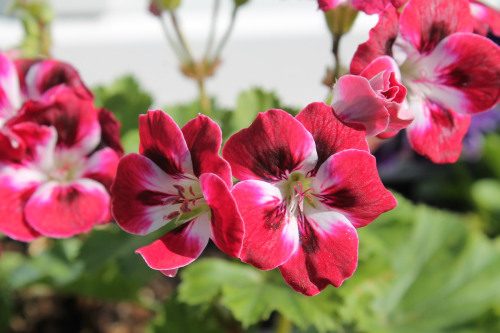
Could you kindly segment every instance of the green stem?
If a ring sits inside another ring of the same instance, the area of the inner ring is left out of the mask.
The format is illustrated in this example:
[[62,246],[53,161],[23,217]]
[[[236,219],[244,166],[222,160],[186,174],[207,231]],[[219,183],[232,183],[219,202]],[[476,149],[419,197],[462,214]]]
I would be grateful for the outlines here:
[[334,82],[339,78],[340,70],[341,67],[339,53],[339,47],[342,34],[335,34],[333,38],[333,47],[332,51],[334,56],[335,61],[334,72]]
[[211,53],[213,46],[216,30],[216,22],[217,22],[220,3],[220,0],[215,0],[213,9],[212,13],[210,30],[207,45],[206,44],[205,56],[204,58],[208,60],[209,54]]
[[200,102],[202,111],[202,115],[203,114],[207,116],[211,116],[211,104],[210,100],[206,94],[204,83],[204,79],[200,79],[196,82],[198,82],[199,93],[200,97]]
[[162,14],[159,18],[161,25],[165,35],[175,54],[179,61],[182,63],[186,62],[187,58],[187,55],[182,49],[176,42],[172,36],[164,19],[163,15]]
[[181,29],[174,11],[169,11],[171,16],[172,22],[173,25],[178,38],[182,48],[186,54],[187,60],[190,63],[194,63],[194,59],[187,43],[182,33]]
[[231,20],[229,25],[221,41],[218,46],[213,58],[212,57],[213,61],[217,60],[220,56],[222,50],[225,46],[234,27],[234,25],[236,18],[237,13],[239,6],[235,5],[232,12],[231,16]]

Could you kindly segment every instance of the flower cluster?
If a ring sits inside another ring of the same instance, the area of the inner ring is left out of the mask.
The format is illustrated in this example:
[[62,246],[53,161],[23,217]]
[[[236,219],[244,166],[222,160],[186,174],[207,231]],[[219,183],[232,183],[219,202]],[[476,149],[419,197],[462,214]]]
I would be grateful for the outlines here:
[[109,111],[94,106],[92,93],[84,85],[75,69],[68,64],[53,60],[32,60],[20,59],[13,61],[0,53],[0,215],[7,217],[0,220],[0,231],[12,238],[23,241],[29,241],[41,236],[63,238],[90,230],[94,225],[111,221],[109,205],[110,199],[109,188],[114,178],[118,161],[123,154],[119,136],[119,124]]
[[[370,32],[370,39],[359,47],[351,64],[351,74],[339,77],[333,88],[331,104],[311,103],[295,117],[282,110],[270,110],[260,114],[250,126],[231,136],[222,148],[221,129],[210,118],[200,115],[180,129],[164,111],[151,111],[139,118],[140,152],[126,156],[120,161],[113,189],[112,212],[118,224],[126,231],[143,235],[162,228],[166,231],[161,238],[138,250],[150,267],[170,276],[199,256],[210,239],[225,253],[263,270],[278,268],[286,281],[293,289],[306,295],[315,295],[329,285],[340,286],[344,280],[352,275],[357,266],[358,239],[356,229],[367,225],[381,214],[394,208],[398,203],[380,180],[375,161],[369,150],[366,137],[389,138],[407,127],[413,149],[438,163],[453,162],[458,158],[471,115],[488,110],[498,102],[500,81],[499,48],[489,40],[473,32],[474,20],[467,0],[456,2],[450,0],[354,1],[350,4],[356,9],[379,14],[379,24]],[[318,1],[321,10],[330,11],[342,2],[336,1]],[[239,181],[233,185],[231,174]],[[445,21],[448,16],[458,19]]]
[[[166,225],[174,226],[165,235],[153,243],[138,250],[150,267],[170,276],[175,275],[179,267],[187,265],[198,257],[210,238],[225,253],[262,269],[279,268],[288,284],[301,293],[313,296],[330,284],[338,286],[356,269],[358,240],[355,228],[361,227],[373,221],[378,215],[395,207],[397,203],[391,193],[384,188],[378,176],[373,156],[369,153],[364,129],[348,127],[336,117],[332,107],[321,102],[308,105],[295,119],[283,110],[270,110],[259,115],[252,125],[231,137],[224,147],[222,159],[219,155],[221,144],[221,131],[216,123],[201,115],[179,129],[170,116],[161,111],[151,111],[139,118],[140,154],[129,154],[121,159],[112,189],[112,210],[117,223],[126,231],[137,234],[147,234]],[[233,187],[230,170],[241,181]]]
[[339,77],[333,87],[330,105],[319,102],[309,104],[295,117],[283,110],[273,109],[259,114],[250,126],[234,134],[222,145],[222,131],[215,121],[201,114],[180,128],[168,114],[158,109],[139,116],[139,152],[124,156],[119,139],[119,126],[109,111],[95,108],[92,95],[71,66],[52,60],[11,60],[0,54],[0,214],[9,217],[0,221],[0,231],[15,239],[29,241],[39,236],[66,237],[90,230],[93,226],[114,219],[121,228],[130,233],[142,235],[161,230],[165,235],[137,251],[151,268],[171,277],[200,256],[210,240],[224,253],[263,270],[278,268],[287,284],[302,294],[314,296],[329,285],[339,287],[357,268],[358,244],[357,228],[364,227],[397,205],[395,198],[383,185],[366,137],[386,139],[405,129],[414,150],[437,163],[451,163],[458,159],[471,116],[492,109],[500,100],[500,48],[484,36],[486,29],[498,33],[497,16],[474,1],[462,0],[318,1],[321,10],[327,12],[340,5],[379,15],[379,23],[371,30],[369,40],[359,46],[350,65],[350,74]]

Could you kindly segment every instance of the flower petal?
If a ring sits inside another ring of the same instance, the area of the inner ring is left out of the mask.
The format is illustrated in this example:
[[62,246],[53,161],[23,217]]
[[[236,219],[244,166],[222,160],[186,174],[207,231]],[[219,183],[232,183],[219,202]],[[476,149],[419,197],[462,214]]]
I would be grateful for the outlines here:
[[427,63],[426,69],[429,73],[430,79],[422,78],[427,85],[424,93],[427,98],[447,109],[464,114],[473,114],[489,110],[500,101],[500,47],[487,38],[471,33],[455,33],[441,41],[430,55],[421,62]]
[[353,149],[368,150],[368,145],[365,136],[365,131],[360,128],[355,128],[344,124],[336,117],[333,108],[323,103],[311,103],[297,115],[296,119],[312,134],[316,147],[318,158],[316,169],[327,159],[332,155],[340,151],[353,148]]
[[27,93],[30,99],[40,99],[42,94],[50,89],[59,85],[64,85],[71,88],[81,98],[92,99],[93,95],[90,91],[84,84],[75,68],[69,64],[52,59],[47,59],[32,64],[27,71],[25,81]]
[[217,175],[224,180],[228,187],[232,187],[232,181],[231,170],[228,162],[223,159],[219,156],[222,140],[222,133],[220,127],[213,121],[209,118],[203,115],[198,115],[198,117],[188,122],[182,129],[183,134],[190,152],[193,164],[194,174],[198,177],[204,173],[212,173]]
[[299,224],[303,225],[300,236],[301,241],[299,248],[288,261],[279,267],[279,269],[287,283],[296,291],[309,296],[315,295],[325,288],[329,284],[339,287],[344,280],[352,276],[357,266],[358,248],[358,237],[355,229],[341,214],[329,211],[316,210],[308,205]]
[[470,13],[468,0],[411,0],[404,8],[400,18],[400,32],[402,39],[410,43],[421,53],[430,53],[441,40],[455,32],[472,32],[473,26],[473,21]]
[[339,78],[333,88],[332,101],[332,106],[336,113],[342,121],[351,124],[362,124],[366,130],[366,136],[374,136],[386,130],[389,123],[389,114],[385,106],[385,102],[372,88],[369,81],[365,77],[353,75],[344,75]]
[[242,130],[230,137],[223,149],[223,156],[230,163],[234,176],[240,180],[257,179],[276,181],[286,178],[288,174],[294,171],[300,171],[307,172],[313,169],[317,161],[316,146],[310,133],[295,119],[289,114],[282,110],[270,110],[264,113],[260,113],[250,127]]
[[122,158],[124,151],[121,143],[120,134],[120,130],[121,124],[117,120],[113,114],[113,113],[101,107],[98,111],[98,117],[99,121],[102,131],[101,141],[101,145],[104,145],[105,147],[109,147],[116,151],[117,155]]
[[460,155],[462,148],[462,140],[466,133],[470,123],[470,116],[459,114],[451,110],[442,109],[437,105],[414,97],[410,102],[410,106],[416,117],[413,123],[407,129],[407,133],[409,141],[413,149],[418,153],[427,157],[435,163],[452,163],[456,162]]
[[92,100],[80,98],[73,90],[63,85],[60,85],[46,92],[40,101],[28,101],[24,103],[20,116],[16,118],[16,123],[31,121],[42,125],[53,126],[57,129],[58,139],[58,146],[80,150],[83,154],[87,154],[93,151],[97,146],[101,139],[101,128],[98,119],[97,110],[94,108]]
[[185,173],[194,174],[192,162],[190,153],[182,133],[178,126],[171,117],[161,110],[150,111],[145,115],[139,115],[139,122],[140,144],[139,150],[140,154],[147,157],[158,165],[163,171],[172,176],[180,175]]
[[155,270],[166,271],[166,276],[172,276],[177,268],[185,266],[197,259],[208,243],[210,232],[210,228],[207,214],[203,214],[194,219],[179,226],[151,244],[136,250],[136,252],[142,255],[148,266]]
[[315,195],[321,204],[325,206],[325,209],[341,212],[357,228],[367,225],[375,219],[381,214],[396,207],[397,203],[391,192],[386,189],[380,180],[376,166],[375,158],[367,152],[358,150],[345,150],[330,157],[320,168],[312,184]]
[[359,45],[352,59],[350,66],[350,74],[359,75],[371,62],[380,56],[387,55],[392,57],[393,55],[392,48],[398,34],[399,22],[399,15],[396,9],[392,6],[387,6],[384,12],[379,15],[379,20],[376,26],[369,31],[369,41]]
[[249,180],[238,183],[234,186],[232,193],[236,201],[245,226],[245,234],[243,242],[243,246],[240,257],[243,262],[249,263],[260,269],[267,270],[272,269],[286,262],[292,254],[297,249],[299,238],[296,217],[289,214],[283,197],[278,188],[268,183],[255,180]]
[[239,257],[241,249],[244,232],[244,228],[242,219],[237,207],[235,200],[231,194],[229,188],[221,178],[214,174],[203,174],[200,178],[200,183],[205,199],[211,210],[211,221],[212,239],[219,249],[229,255],[235,257]]
[[85,178],[89,178],[97,181],[101,183],[108,189],[109,189],[116,175],[117,165],[118,167],[119,158],[116,151],[108,147],[97,151],[87,158],[83,167],[82,173],[81,177]]
[[178,195],[179,188],[175,186],[182,186],[193,180],[180,179],[176,179],[166,173],[150,160],[142,155],[134,154],[130,154],[123,157],[119,163],[115,180],[111,187],[112,199],[112,213],[120,227],[128,232],[136,234],[147,234],[163,226],[170,220],[169,215],[178,212],[180,207],[179,203],[164,204],[168,199]]
[[65,185],[61,185],[54,181],[47,182],[39,187],[28,200],[25,206],[25,217],[29,224],[37,231],[46,236],[60,238],[69,237],[79,233],[88,231],[96,224],[101,223],[108,213],[110,197],[103,185],[90,179],[80,179]]
[[44,181],[44,176],[41,174],[28,168],[12,165],[0,165],[0,216],[3,216],[0,220],[0,231],[11,238],[22,241],[30,241],[40,236],[40,233],[35,230],[25,221],[23,208],[26,202],[39,185]]
[[15,115],[21,104],[21,98],[20,87],[17,72],[14,63],[6,56],[0,52],[0,128],[10,118]]

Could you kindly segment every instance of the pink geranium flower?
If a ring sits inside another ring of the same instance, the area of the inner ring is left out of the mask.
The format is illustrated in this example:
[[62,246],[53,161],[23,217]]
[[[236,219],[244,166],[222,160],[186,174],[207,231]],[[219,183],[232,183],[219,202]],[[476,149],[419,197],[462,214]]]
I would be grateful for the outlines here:
[[317,294],[328,285],[340,286],[343,280],[351,276],[357,265],[358,240],[356,229],[369,223],[382,213],[396,207],[396,202],[392,194],[384,188],[378,176],[374,158],[368,151],[364,131],[346,126],[336,118],[331,107],[320,102],[308,105],[296,118],[281,110],[272,110],[260,114],[251,126],[233,135],[224,146],[223,155],[230,163],[235,177],[243,181],[234,186],[232,191],[245,225],[245,234],[241,256],[242,261],[249,263],[260,269],[268,270],[278,267],[287,283],[295,290],[306,295]]
[[[103,140],[102,127],[118,128],[115,118],[100,115],[101,111],[95,109],[91,100],[81,98],[69,87],[61,85],[46,92],[39,101],[29,101],[24,104],[18,115],[9,120],[9,126],[19,134],[25,147],[22,157],[13,159],[11,154],[2,155],[0,162],[0,214],[4,217],[0,221],[0,231],[17,240],[29,241],[41,235],[58,238],[67,237],[90,230],[93,225],[110,221],[109,196],[108,190],[116,171],[117,164],[122,152],[121,147],[112,149],[106,142],[115,142],[110,138]],[[119,134],[108,135],[115,139]]]
[[463,138],[469,125],[471,115],[491,109],[500,100],[500,48],[487,38],[472,33],[473,21],[470,13],[468,0],[410,0],[400,16],[394,8],[389,6],[381,16],[379,23],[370,33],[369,41],[359,46],[351,64],[351,74],[358,74],[380,56],[386,55],[393,56],[400,67],[402,82],[408,90],[408,102],[410,110],[414,113],[415,119],[407,129],[410,143],[414,150],[426,156],[436,163],[451,163],[457,160],[461,151]]
[[364,126],[367,136],[377,136],[386,138],[394,135],[400,130],[408,126],[414,119],[413,113],[407,108],[405,100],[407,89],[400,83],[401,77],[397,65],[392,58],[386,56],[378,58],[374,61],[358,75],[344,75],[334,84],[331,104],[335,112],[342,121],[353,124],[360,124]]
[[174,276],[178,268],[186,265],[195,260],[201,253],[210,239],[225,253],[237,258],[241,248],[241,240],[243,236],[243,225],[234,200],[230,192],[232,181],[229,164],[218,155],[222,140],[221,130],[216,123],[201,115],[187,123],[182,129],[178,128],[173,119],[162,111],[156,110],[139,117],[140,147],[140,154],[130,154],[122,158],[119,164],[117,175],[112,187],[112,211],[116,221],[127,232],[143,235],[154,231],[168,224],[175,224],[176,228],[151,244],[137,250],[151,268],[158,270],[169,276]]
[[70,87],[80,98],[89,99],[93,99],[93,95],[83,83],[77,71],[69,64],[51,59],[45,60],[20,59],[13,61],[0,52],[0,158],[15,159],[20,159],[26,147],[22,136],[24,124],[22,124],[18,121],[13,122],[12,119],[18,116],[24,102],[29,101],[31,102],[43,99],[43,95],[47,92],[60,86]]

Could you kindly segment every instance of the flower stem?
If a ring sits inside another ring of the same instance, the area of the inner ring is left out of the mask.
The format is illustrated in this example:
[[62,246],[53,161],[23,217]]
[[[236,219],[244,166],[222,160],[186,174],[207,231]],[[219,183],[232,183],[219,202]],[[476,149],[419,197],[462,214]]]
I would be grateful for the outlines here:
[[180,62],[184,63],[186,60],[187,56],[180,46],[178,45],[172,36],[164,19],[163,15],[162,14],[159,18],[162,28],[167,39],[175,54]]
[[201,108],[201,113],[207,116],[211,116],[211,104],[210,100],[206,94],[204,82],[204,79],[197,79],[199,91]]
[[339,47],[342,34],[335,34],[333,37],[333,46],[332,50],[334,57],[335,61],[334,72],[334,82],[339,78],[340,70],[341,67],[339,53]]
[[176,15],[174,11],[169,11],[170,15],[171,15],[172,23],[180,43],[186,55],[188,63],[194,63],[194,59],[187,43],[183,35],[178,22]]
[[218,14],[220,5],[220,0],[214,0],[214,5],[212,13],[210,30],[205,52],[205,59],[209,60],[208,59],[209,55],[210,54],[212,50],[215,37],[216,29],[216,23],[218,18]]
[[234,25],[236,18],[237,13],[239,6],[235,5],[232,12],[231,17],[230,23],[227,29],[226,30],[224,35],[218,46],[216,51],[212,59],[215,61],[219,58],[222,51],[222,50],[225,46],[234,27]]

